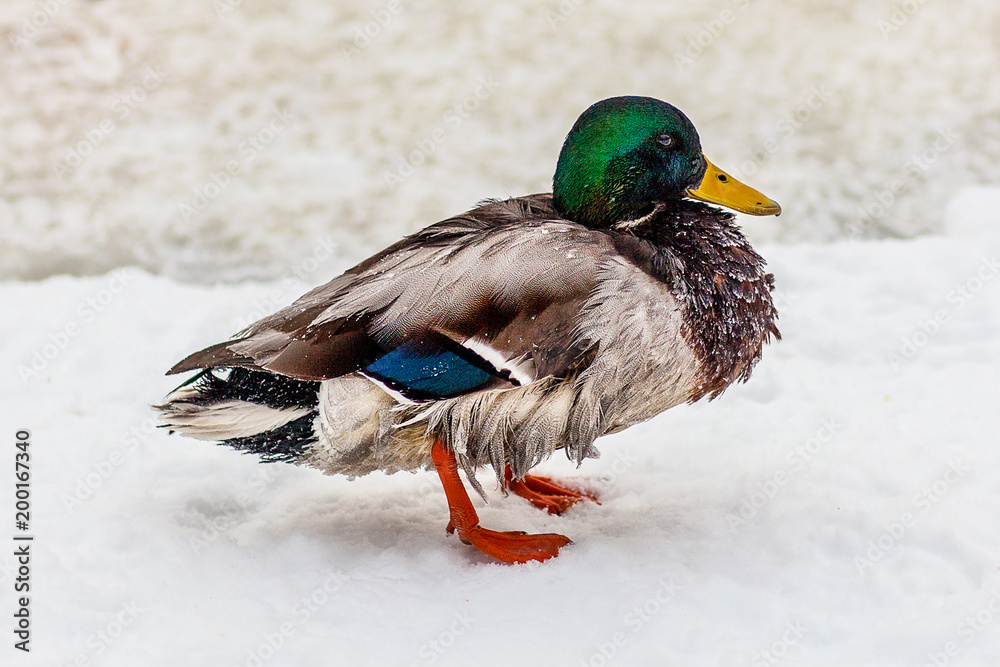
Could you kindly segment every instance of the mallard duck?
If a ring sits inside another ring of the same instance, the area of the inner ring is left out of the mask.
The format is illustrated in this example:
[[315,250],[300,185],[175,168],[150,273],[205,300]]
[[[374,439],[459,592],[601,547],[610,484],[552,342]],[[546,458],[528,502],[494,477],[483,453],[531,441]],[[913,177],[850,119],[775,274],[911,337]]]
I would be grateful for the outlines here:
[[702,153],[699,135],[690,120],[674,106],[652,98],[629,96],[600,100],[579,117],[562,145],[550,193],[486,202],[407,237],[233,337],[187,357],[167,373],[199,371],[157,405],[166,428],[259,454],[266,461],[287,461],[354,477],[374,471],[437,469],[451,511],[447,530],[491,557],[510,564],[552,558],[570,541],[563,535],[492,531],[482,527],[458,472],[484,497],[475,469],[491,465],[500,486],[555,514],[595,496],[528,472],[560,448],[578,464],[598,454],[594,440],[648,419],[677,404],[716,397],[734,382],[747,380],[771,335],[780,339],[771,294],[773,278],[734,222],[734,216],[710,203],[753,215],[779,215],[779,205],[711,164]]

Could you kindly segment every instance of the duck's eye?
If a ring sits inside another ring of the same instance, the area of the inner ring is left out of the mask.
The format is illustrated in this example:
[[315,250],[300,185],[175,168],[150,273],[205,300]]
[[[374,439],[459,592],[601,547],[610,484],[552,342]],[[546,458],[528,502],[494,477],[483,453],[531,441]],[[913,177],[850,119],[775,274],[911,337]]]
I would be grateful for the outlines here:
[[674,143],[674,139],[672,135],[668,134],[660,134],[656,139],[657,143],[664,148],[668,148],[672,147]]

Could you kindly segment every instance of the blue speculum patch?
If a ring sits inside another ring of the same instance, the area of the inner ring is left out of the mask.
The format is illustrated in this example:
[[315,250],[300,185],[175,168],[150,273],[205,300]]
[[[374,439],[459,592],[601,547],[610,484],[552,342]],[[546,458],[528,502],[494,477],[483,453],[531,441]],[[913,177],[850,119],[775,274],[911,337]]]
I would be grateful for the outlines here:
[[442,397],[456,396],[474,390],[490,381],[492,375],[448,350],[422,350],[409,343],[390,352],[365,368],[366,373],[391,385],[405,394],[412,393],[423,396]]

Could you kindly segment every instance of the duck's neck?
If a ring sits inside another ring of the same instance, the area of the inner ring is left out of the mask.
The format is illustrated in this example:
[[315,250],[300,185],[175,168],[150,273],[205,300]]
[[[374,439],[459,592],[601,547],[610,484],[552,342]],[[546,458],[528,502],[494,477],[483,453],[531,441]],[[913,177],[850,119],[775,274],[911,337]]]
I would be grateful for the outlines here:
[[645,270],[669,286],[684,308],[684,336],[701,362],[703,381],[693,401],[707,394],[715,397],[735,380],[745,380],[760,357],[762,345],[772,336],[781,337],[774,323],[777,315],[770,295],[774,277],[764,271],[765,261],[753,249],[733,221],[733,215],[714,207],[686,200],[682,200],[659,211],[649,220],[629,230],[630,234],[648,243],[653,251],[645,260]]

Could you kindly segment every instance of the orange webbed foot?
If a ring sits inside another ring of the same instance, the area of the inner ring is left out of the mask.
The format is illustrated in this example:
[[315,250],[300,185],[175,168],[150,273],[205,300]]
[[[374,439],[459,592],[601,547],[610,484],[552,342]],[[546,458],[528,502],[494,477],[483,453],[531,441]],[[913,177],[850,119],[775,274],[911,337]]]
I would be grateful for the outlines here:
[[541,476],[525,475],[524,480],[515,480],[508,465],[505,471],[505,478],[508,489],[515,494],[525,498],[538,508],[545,510],[552,514],[560,514],[576,503],[587,500],[600,504],[596,495],[591,493],[572,490],[564,487],[550,478]]
[[554,533],[538,534],[529,534],[519,531],[500,532],[486,529],[479,525],[479,520],[458,473],[457,463],[452,452],[437,440],[432,447],[432,458],[448,499],[450,518],[447,528],[448,533],[457,532],[462,542],[472,545],[485,554],[500,561],[511,564],[532,561],[544,561],[557,556],[560,548],[572,542],[568,537]]
[[485,554],[506,563],[524,563],[532,560],[544,561],[557,556],[560,548],[572,542],[568,537],[556,533],[528,534],[521,531],[510,531],[502,532],[486,529],[478,525],[464,531],[458,531],[459,537],[464,543],[472,545]]

